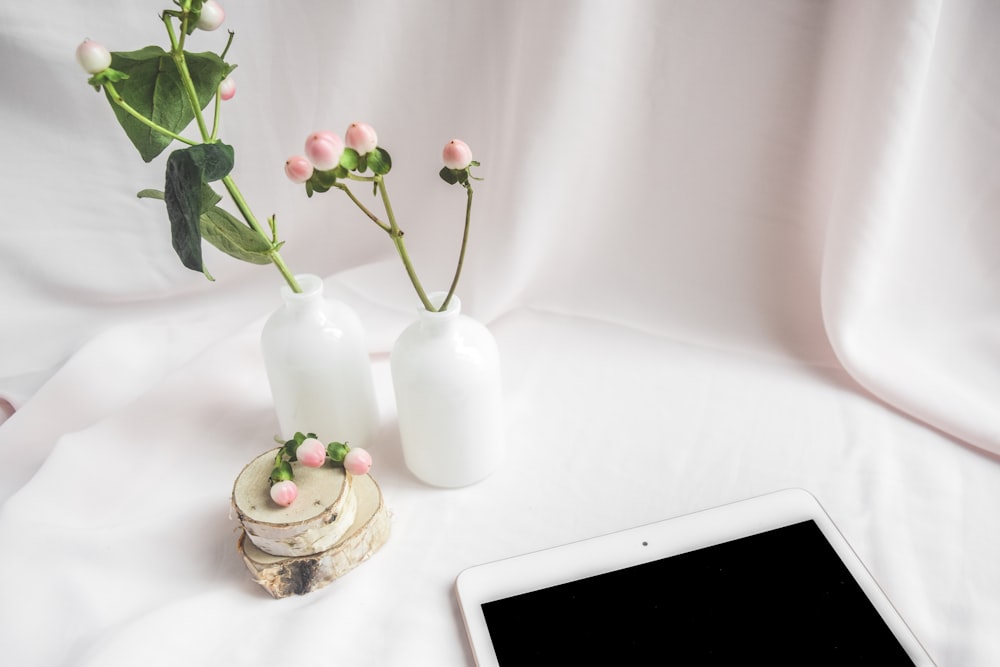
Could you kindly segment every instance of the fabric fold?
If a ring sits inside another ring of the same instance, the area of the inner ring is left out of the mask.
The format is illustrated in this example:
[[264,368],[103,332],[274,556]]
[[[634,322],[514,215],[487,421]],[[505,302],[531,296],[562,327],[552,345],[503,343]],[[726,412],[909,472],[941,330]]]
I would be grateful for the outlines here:
[[[831,43],[841,60],[830,64],[827,94],[831,103],[821,139],[830,199],[819,204],[828,224],[821,286],[825,326],[836,355],[851,376],[873,394],[909,415],[971,444],[999,453],[1000,379],[988,360],[997,358],[997,302],[987,266],[1000,264],[1000,254],[979,248],[993,257],[979,266],[966,258],[977,255],[977,249],[969,246],[961,227],[994,226],[986,216],[968,216],[959,223],[947,206],[935,205],[942,197],[956,203],[975,193],[975,180],[939,187],[946,174],[962,167],[969,154],[942,149],[963,132],[953,115],[952,76],[961,63],[946,57],[952,49],[939,49],[940,41],[949,39],[959,20],[938,2],[919,2],[906,7],[858,4],[840,15],[842,25]],[[965,25],[965,39],[989,40],[989,32]]]

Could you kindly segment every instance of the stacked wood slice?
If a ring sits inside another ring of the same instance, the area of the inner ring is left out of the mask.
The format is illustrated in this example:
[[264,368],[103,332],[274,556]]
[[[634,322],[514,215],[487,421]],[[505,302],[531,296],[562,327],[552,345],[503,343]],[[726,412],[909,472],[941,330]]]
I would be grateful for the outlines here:
[[292,463],[299,496],[289,507],[280,507],[270,498],[269,476],[278,450],[274,449],[256,458],[247,465],[236,479],[232,495],[232,504],[242,526],[237,547],[247,567],[257,582],[275,598],[304,594],[322,588],[366,560],[382,546],[388,538],[390,519],[379,487],[370,475],[356,476],[330,464],[316,469]]

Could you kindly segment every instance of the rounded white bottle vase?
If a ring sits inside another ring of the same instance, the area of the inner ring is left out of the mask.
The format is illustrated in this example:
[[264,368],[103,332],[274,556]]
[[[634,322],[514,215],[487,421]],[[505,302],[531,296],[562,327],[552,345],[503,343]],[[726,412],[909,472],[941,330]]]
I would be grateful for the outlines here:
[[281,292],[284,302],[268,319],[263,328],[261,340],[264,361],[282,437],[289,440],[297,432],[314,433],[324,442],[338,441],[361,447],[369,447],[378,429],[379,415],[363,326],[357,314],[347,304],[323,297],[324,283],[318,276],[307,274],[295,276],[303,292],[297,293],[285,285]]
[[[406,466],[420,480],[437,487],[463,487],[482,480],[499,468],[504,456],[504,428],[499,354],[496,341],[489,329],[475,319],[462,314],[460,300],[454,296],[444,312],[433,312],[418,306],[418,318],[401,333],[392,350],[390,364],[396,402],[403,455]],[[429,294],[429,299],[436,305],[444,301],[445,292]]]

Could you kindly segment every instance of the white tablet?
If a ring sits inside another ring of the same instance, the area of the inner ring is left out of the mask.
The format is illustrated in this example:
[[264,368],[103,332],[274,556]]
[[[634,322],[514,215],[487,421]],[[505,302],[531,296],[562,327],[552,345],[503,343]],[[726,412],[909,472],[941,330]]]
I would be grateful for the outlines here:
[[932,661],[814,497],[803,490],[790,489],[600,537],[474,567],[460,573],[455,586],[475,659],[479,667],[522,665],[643,664],[712,665],[933,665]]

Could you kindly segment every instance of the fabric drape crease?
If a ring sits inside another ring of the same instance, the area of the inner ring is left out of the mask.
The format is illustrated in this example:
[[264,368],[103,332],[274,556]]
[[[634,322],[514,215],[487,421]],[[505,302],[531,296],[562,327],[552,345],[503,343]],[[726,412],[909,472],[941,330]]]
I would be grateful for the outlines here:
[[997,167],[976,171],[982,151],[997,153],[998,107],[982,108],[982,95],[999,93],[998,78],[986,63],[997,54],[994,37],[1000,29],[1000,14],[986,2],[970,6],[929,2],[909,5],[860,3],[845,15],[834,43],[842,59],[828,95],[827,125],[820,144],[831,194],[816,209],[827,217],[822,299],[825,325],[838,358],[858,382],[900,410],[978,447],[1000,454],[1000,314],[998,222],[995,214],[980,202],[997,200]]

